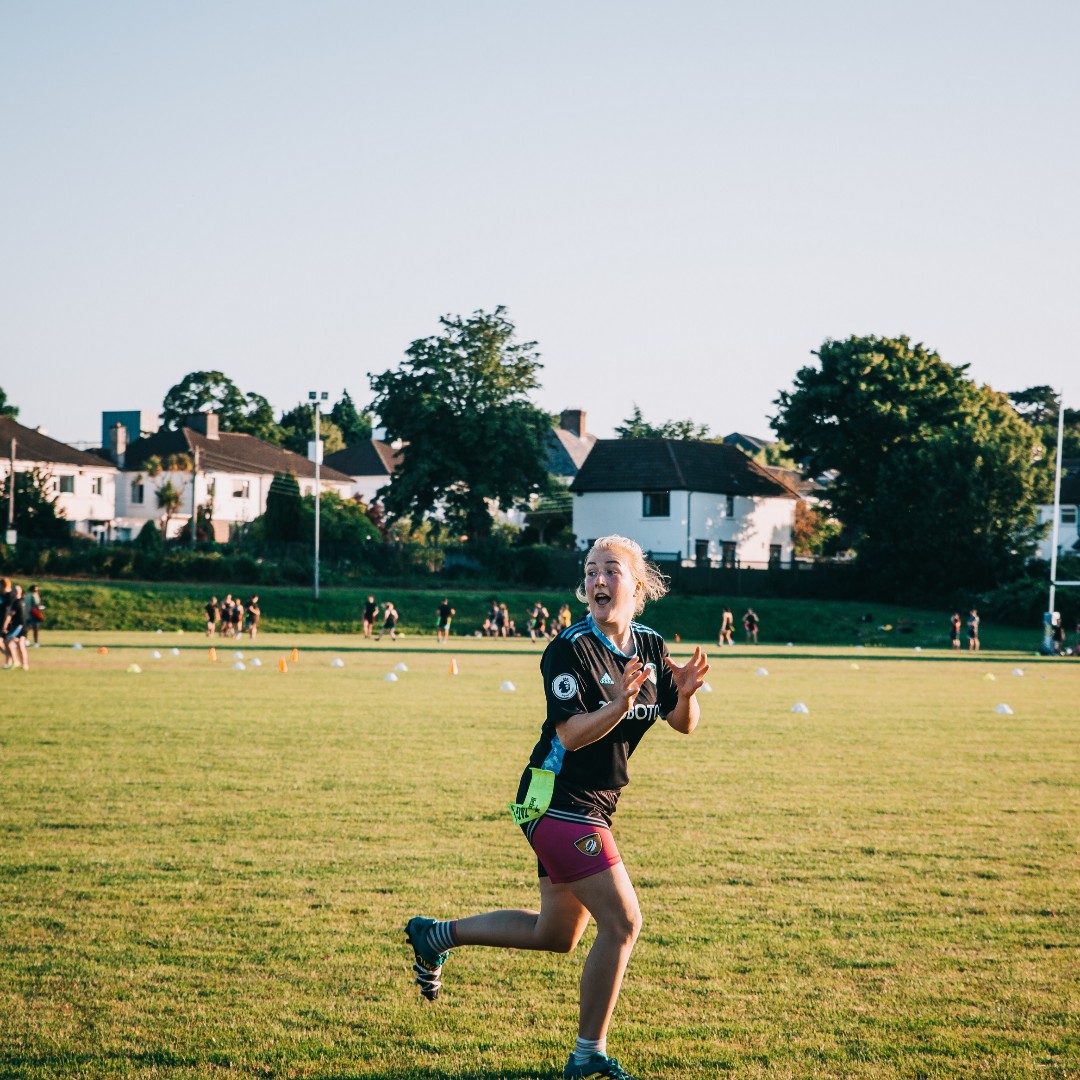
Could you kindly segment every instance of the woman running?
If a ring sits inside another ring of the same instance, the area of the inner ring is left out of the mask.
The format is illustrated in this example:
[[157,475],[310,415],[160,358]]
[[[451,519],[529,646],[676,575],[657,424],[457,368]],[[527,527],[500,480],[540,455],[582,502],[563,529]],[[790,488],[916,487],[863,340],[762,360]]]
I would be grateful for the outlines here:
[[541,662],[548,712],[510,810],[537,855],[541,910],[501,910],[445,922],[415,916],[404,929],[414,952],[416,979],[424,996],[434,1001],[441,986],[441,970],[452,948],[471,944],[569,953],[577,946],[591,914],[598,928],[581,976],[578,1039],[563,1071],[564,1079],[633,1080],[615,1058],[607,1056],[606,1036],[629,957],[642,924],[638,900],[611,833],[611,819],[622,789],[628,783],[627,760],[659,716],[683,735],[693,732],[700,714],[696,695],[710,666],[699,647],[683,667],[671,661],[661,635],[634,620],[647,602],[664,596],[668,585],[657,569],[646,562],[638,543],[617,535],[596,540],[587,557],[578,599],[588,604],[588,615],[559,633],[546,648]]

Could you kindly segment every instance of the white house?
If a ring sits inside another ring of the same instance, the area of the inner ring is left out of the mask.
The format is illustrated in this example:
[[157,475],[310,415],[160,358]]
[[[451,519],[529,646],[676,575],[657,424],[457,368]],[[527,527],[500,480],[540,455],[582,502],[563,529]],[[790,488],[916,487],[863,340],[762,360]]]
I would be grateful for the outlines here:
[[[1080,459],[1063,459],[1058,527],[1058,556],[1065,554],[1080,554],[1080,532],[1077,527],[1080,514]],[[1044,524],[1045,530],[1036,552],[1038,557],[1049,561],[1052,554],[1053,536],[1052,532],[1054,505],[1048,504],[1039,507],[1039,522]]]
[[617,532],[634,538],[654,556],[707,565],[762,567],[792,558],[795,509],[799,496],[794,489],[731,445],[690,440],[634,439],[626,440],[597,440],[569,489],[573,494],[573,532],[583,548],[600,536]]
[[[69,522],[73,532],[105,541],[114,538],[115,498],[118,470],[112,463],[94,454],[75,449],[36,430],[17,423],[13,418],[0,416],[0,477],[6,477],[13,467],[16,473],[38,470],[49,477],[51,492],[55,494],[58,512]],[[3,522],[7,521],[7,507],[3,507]]]
[[[150,518],[160,524],[165,514],[158,501],[158,493],[168,481],[180,494],[179,508],[168,524],[169,537],[177,535],[198,506],[211,505],[215,540],[226,541],[237,526],[251,521],[265,512],[267,496],[276,474],[292,474],[297,478],[302,495],[315,491],[315,464],[310,459],[246,434],[220,431],[215,413],[203,413],[188,417],[187,424],[175,430],[164,430],[126,445],[126,430],[121,423],[112,428],[110,449],[121,471],[116,493],[117,539],[133,539]],[[321,491],[331,490],[348,499],[353,485],[350,477],[324,464],[320,469]]]

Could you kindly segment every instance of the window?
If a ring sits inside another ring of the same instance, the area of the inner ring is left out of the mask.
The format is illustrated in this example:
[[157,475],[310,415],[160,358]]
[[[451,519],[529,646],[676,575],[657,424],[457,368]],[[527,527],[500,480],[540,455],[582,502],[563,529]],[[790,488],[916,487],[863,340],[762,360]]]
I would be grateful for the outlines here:
[[1077,525],[1077,506],[1062,506],[1060,509],[1060,523],[1064,525]]
[[145,488],[141,479],[131,481],[131,504],[140,505],[144,503],[145,493]]
[[94,495],[103,495],[103,478],[99,477],[91,479],[91,493]]
[[665,491],[661,492],[643,492],[643,517],[649,518],[670,517],[670,492]]
[[250,482],[245,480],[235,480],[233,483],[233,498],[244,499],[248,498],[250,494]]
[[770,564],[777,564],[781,562],[782,549],[781,545],[774,544],[769,546],[769,560]]
[[725,515],[730,518],[735,516],[735,501],[734,496],[728,494],[725,498]]
[[62,494],[69,493],[74,493],[74,475],[62,475],[58,477],[58,485],[57,490]]
[[734,542],[725,541],[721,543],[721,558],[722,566],[728,568],[733,568],[736,564],[736,546]]

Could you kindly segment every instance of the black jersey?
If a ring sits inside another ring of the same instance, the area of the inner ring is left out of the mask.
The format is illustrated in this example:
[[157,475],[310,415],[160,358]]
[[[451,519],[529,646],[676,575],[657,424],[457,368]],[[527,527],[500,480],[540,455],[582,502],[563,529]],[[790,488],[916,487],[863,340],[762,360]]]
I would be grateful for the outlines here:
[[[664,659],[669,655],[663,639],[656,631],[637,623],[632,624],[634,652],[651,671],[639,692],[634,707],[600,740],[572,752],[565,749],[558,738],[557,725],[572,715],[596,711],[610,701],[615,687],[621,684],[625,666],[632,657],[621,654],[588,615],[563,631],[548,644],[541,661],[548,709],[540,737],[530,756],[529,765],[556,773],[551,808],[597,815],[608,823],[621,790],[629,781],[626,762],[657,718],[668,715],[678,704],[678,689]],[[532,774],[526,767],[518,793],[518,803],[523,800]]]

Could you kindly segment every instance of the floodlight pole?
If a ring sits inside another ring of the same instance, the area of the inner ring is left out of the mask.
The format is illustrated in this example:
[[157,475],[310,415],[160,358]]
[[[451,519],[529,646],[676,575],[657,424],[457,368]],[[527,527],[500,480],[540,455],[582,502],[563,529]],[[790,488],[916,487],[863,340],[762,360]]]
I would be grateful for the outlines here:
[[320,474],[321,454],[320,421],[320,403],[328,399],[328,392],[309,391],[309,400],[313,403],[314,423],[315,506],[314,529],[314,600],[319,600],[320,544],[320,506],[321,484]]
[[1055,602],[1060,510],[1064,417],[1064,392],[1062,392],[1059,401],[1059,413],[1056,452],[1053,514],[1051,544],[1051,559],[1048,613],[1051,620],[1055,609]]

